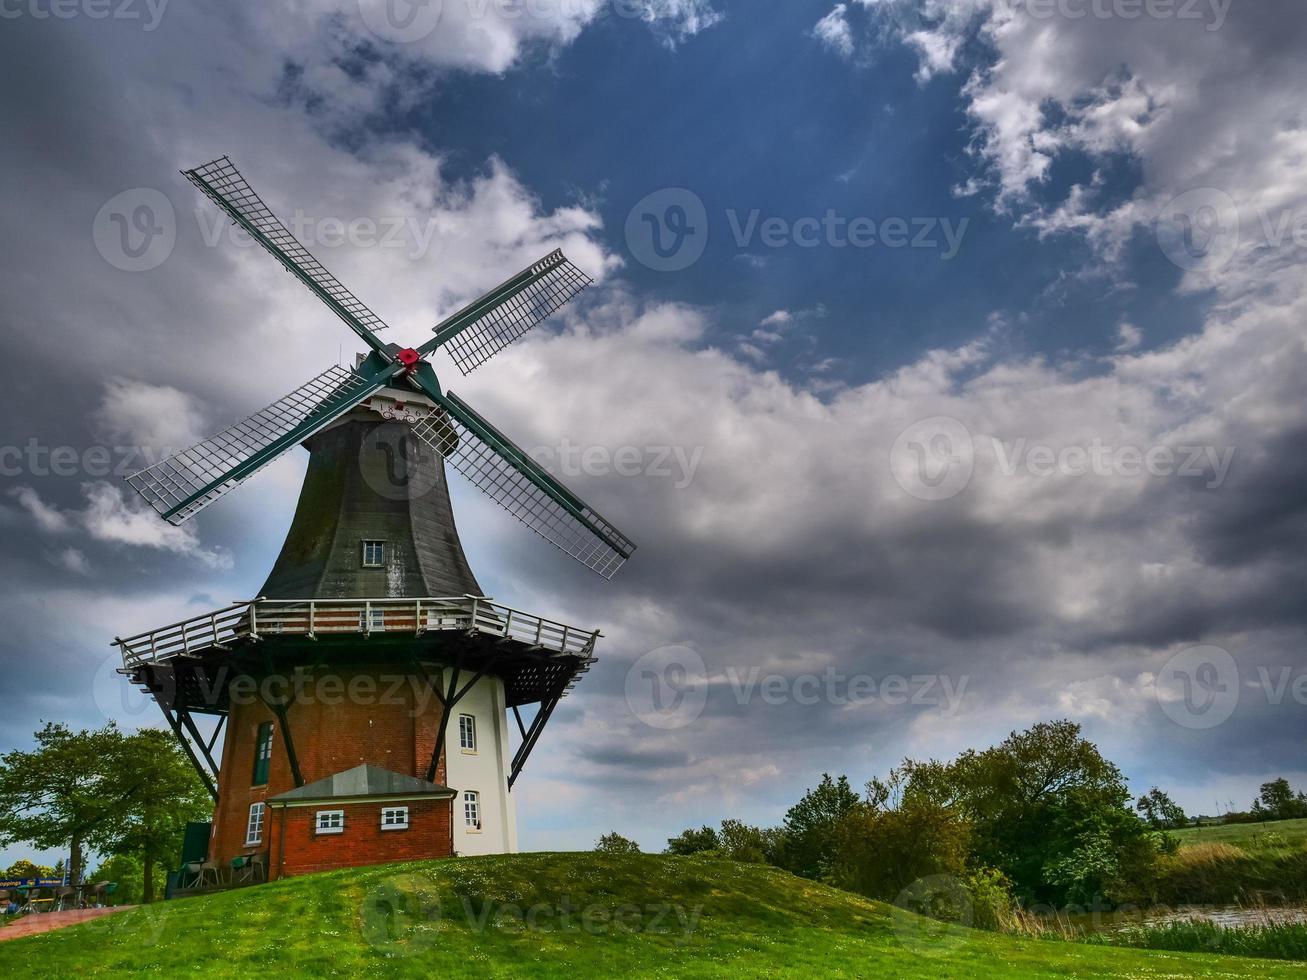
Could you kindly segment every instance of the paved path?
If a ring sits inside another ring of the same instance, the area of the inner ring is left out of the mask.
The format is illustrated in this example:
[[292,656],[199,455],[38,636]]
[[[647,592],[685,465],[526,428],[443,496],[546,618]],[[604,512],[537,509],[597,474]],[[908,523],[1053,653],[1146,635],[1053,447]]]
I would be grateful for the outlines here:
[[6,926],[0,927],[0,941],[8,940],[50,931],[105,916],[135,906],[125,905],[104,908],[47,912],[30,914]]

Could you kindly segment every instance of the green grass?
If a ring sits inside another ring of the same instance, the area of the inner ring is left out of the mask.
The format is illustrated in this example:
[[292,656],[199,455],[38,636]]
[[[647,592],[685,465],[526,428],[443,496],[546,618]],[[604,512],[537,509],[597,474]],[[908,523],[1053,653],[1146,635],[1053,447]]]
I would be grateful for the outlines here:
[[390,865],[316,875],[132,910],[55,932],[8,942],[0,950],[9,972],[67,975],[134,973],[224,977],[253,971],[315,975],[542,977],[640,976],[699,977],[813,976],[918,978],[1073,977],[1091,978],[1302,977],[1305,966],[1204,954],[1147,951],[1018,938],[945,926],[763,866],[693,858],[562,853],[472,858]]
[[1269,835],[1274,835],[1290,846],[1302,847],[1307,841],[1307,818],[1290,820],[1241,824],[1223,824],[1189,827],[1168,832],[1184,847],[1204,843],[1221,843],[1243,848],[1255,847]]
[[1270,924],[1248,925],[1231,928],[1204,921],[1174,921],[1158,925],[1131,927],[1123,930],[1089,936],[1085,941],[1091,943],[1157,950],[1196,951],[1289,960],[1307,960],[1307,924]]
[[1159,864],[1159,880],[1152,898],[1166,904],[1278,904],[1307,901],[1307,819],[1263,823],[1219,825],[1189,828],[1170,832],[1182,845],[1176,854],[1164,856]]

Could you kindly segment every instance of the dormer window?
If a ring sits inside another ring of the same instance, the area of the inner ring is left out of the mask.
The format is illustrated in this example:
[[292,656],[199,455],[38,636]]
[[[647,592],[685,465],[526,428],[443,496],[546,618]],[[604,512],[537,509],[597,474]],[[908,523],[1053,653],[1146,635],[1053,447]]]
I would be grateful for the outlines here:
[[374,567],[378,568],[385,567],[385,542],[377,540],[363,540],[362,545],[362,567]]

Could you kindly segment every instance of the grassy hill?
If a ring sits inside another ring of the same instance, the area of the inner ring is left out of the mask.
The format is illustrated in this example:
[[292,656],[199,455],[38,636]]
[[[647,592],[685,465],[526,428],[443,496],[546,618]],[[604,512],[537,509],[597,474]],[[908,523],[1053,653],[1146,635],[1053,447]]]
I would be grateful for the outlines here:
[[431,976],[519,977],[816,975],[850,977],[1157,977],[1302,977],[1304,964],[1102,947],[1001,936],[941,925],[765,867],[693,858],[555,853],[419,862],[313,875],[207,897],[179,900],[121,913],[92,923],[5,943],[0,951],[10,973],[73,975],[134,972],[224,977],[257,970],[323,975]]
[[1236,824],[1218,824],[1189,827],[1168,832],[1185,847],[1206,843],[1227,844],[1241,848],[1254,847],[1267,835],[1277,835],[1287,845],[1300,847],[1307,842],[1307,818],[1290,820]]
[[1259,904],[1277,904],[1307,901],[1307,819],[1263,823],[1218,825],[1187,828],[1169,832],[1182,844],[1177,854],[1165,857],[1161,863],[1156,898],[1164,903]]

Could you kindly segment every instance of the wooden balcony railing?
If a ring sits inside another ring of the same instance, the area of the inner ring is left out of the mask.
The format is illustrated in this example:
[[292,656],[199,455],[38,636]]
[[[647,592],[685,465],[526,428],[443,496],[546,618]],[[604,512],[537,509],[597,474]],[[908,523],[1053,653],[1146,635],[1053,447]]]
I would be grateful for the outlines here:
[[393,633],[420,635],[430,631],[455,630],[503,636],[552,653],[592,658],[599,631],[586,631],[504,606],[481,596],[391,599],[259,599],[239,603],[127,638],[116,638],[126,670],[144,664],[197,656],[203,651],[225,648],[237,639],[279,635],[299,635],[312,639],[322,635]]

